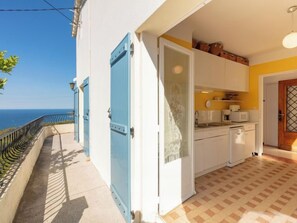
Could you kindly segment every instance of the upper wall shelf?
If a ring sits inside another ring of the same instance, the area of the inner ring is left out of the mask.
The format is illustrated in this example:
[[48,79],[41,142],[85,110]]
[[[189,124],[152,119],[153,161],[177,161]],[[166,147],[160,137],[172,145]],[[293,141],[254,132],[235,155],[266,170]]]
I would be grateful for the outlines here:
[[232,103],[239,102],[243,102],[240,100],[221,100],[223,99],[218,100],[212,99],[211,101],[223,102]]
[[206,108],[210,108],[213,101],[214,102],[220,102],[233,103],[242,102],[239,100],[225,100],[219,99],[221,100],[217,99],[218,100],[214,99],[209,99],[211,100],[206,100],[205,105]]

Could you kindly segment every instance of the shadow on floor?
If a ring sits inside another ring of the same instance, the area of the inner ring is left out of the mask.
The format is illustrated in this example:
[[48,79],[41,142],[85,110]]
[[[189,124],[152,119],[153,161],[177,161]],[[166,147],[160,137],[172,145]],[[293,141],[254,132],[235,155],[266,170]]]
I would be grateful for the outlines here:
[[78,223],[80,220],[82,216],[84,209],[88,208],[88,205],[85,197],[80,197],[73,200],[68,201],[62,204],[62,207],[52,221],[52,223],[66,223],[64,222]]
[[[50,165],[51,149],[53,145],[53,138],[52,136],[45,139],[43,146],[38,159],[36,163],[31,176],[19,205],[16,215],[13,222],[29,222],[30,217],[33,211],[34,213],[34,222],[43,222],[43,214],[45,210],[45,206],[47,191],[48,180]],[[39,207],[37,208],[31,209],[34,207]]]
[[84,209],[89,208],[85,197],[80,197],[73,200],[69,200],[69,193],[66,172],[65,168],[78,162],[73,160],[84,150],[73,150],[65,154],[68,150],[63,148],[62,138],[60,134],[49,137],[45,140],[32,174],[18,208],[14,221],[14,223],[27,223],[32,222],[36,223],[49,222],[69,222],[73,223],[77,222],[81,219]]

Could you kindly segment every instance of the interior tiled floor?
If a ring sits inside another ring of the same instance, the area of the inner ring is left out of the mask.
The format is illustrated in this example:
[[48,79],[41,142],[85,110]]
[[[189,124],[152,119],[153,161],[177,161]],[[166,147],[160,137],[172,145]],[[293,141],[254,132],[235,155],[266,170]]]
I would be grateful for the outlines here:
[[279,149],[275,147],[268,146],[264,146],[263,149],[263,153],[267,155],[271,155],[281,157],[290,159],[297,160],[297,152],[293,152]]
[[248,158],[246,162],[232,168],[225,167],[200,177],[195,180],[197,194],[189,199],[169,213],[163,218],[167,222],[183,223],[190,222],[199,222],[197,223],[207,222],[211,223],[226,222],[256,223],[269,222],[282,223],[297,222],[297,161],[269,156]]

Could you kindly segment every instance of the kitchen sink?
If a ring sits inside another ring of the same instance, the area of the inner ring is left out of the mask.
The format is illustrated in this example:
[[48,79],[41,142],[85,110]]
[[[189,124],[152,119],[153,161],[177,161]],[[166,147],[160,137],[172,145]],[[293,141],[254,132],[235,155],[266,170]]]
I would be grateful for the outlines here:
[[212,127],[221,126],[225,126],[232,125],[232,123],[224,122],[213,122],[211,123],[204,123],[198,124],[198,128],[205,128]]

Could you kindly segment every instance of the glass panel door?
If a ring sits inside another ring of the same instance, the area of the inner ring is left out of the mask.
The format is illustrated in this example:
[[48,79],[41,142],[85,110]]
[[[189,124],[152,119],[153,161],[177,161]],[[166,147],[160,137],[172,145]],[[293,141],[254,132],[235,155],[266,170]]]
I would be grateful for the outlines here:
[[297,151],[297,98],[296,100],[297,92],[297,79],[287,80],[279,81],[279,97],[278,104],[279,102],[278,119],[278,148],[286,150]]
[[159,84],[159,112],[160,118],[159,122],[160,128],[160,132],[159,183],[159,192],[160,200],[159,211],[161,215],[165,214],[191,196],[195,193],[194,183],[193,148],[193,131],[194,126],[193,117],[194,113],[193,104],[194,100],[193,79],[193,55],[192,51],[184,48],[162,38],[160,39]]
[[287,86],[287,103],[286,108],[287,106],[286,113],[287,111],[286,117],[287,117],[286,121],[287,131],[290,132],[297,132],[297,86]]
[[190,59],[189,55],[179,52],[169,47],[164,46],[164,87],[165,91],[164,112],[164,120],[165,130],[164,135],[165,163],[169,162],[188,155],[188,149],[189,127],[188,119],[189,107],[189,67]]

